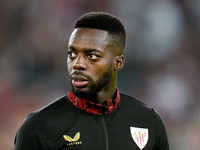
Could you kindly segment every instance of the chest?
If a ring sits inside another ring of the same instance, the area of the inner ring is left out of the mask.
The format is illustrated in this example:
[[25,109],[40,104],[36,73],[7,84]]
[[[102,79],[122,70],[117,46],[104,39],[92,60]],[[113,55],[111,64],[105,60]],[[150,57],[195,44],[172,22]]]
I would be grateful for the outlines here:
[[71,120],[55,121],[47,125],[47,141],[48,147],[52,150],[84,150],[88,149],[103,150],[120,150],[124,149],[129,150],[141,150],[139,149],[148,150],[152,150],[156,139],[154,127],[155,125],[153,121],[148,121],[148,119],[139,115],[129,114],[123,114],[99,115],[75,114],[69,118]]

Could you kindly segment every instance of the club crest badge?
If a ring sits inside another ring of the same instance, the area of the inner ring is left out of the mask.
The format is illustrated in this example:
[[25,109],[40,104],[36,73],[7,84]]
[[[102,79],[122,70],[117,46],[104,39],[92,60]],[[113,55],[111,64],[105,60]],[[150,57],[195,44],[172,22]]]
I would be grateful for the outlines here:
[[145,147],[148,141],[149,136],[148,129],[145,128],[131,127],[130,128],[131,135],[134,141],[141,150]]

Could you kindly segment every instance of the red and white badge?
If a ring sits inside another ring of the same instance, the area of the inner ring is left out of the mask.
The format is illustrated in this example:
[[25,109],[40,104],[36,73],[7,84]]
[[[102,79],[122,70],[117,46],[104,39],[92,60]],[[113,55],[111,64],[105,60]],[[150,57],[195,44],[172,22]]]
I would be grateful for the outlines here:
[[141,150],[145,147],[148,141],[149,136],[148,129],[145,128],[131,127],[130,128],[131,135],[134,141]]

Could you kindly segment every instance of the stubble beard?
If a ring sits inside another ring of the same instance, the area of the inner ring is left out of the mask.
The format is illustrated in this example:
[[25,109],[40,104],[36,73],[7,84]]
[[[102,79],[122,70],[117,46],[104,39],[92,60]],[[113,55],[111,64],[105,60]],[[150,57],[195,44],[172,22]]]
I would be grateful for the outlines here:
[[72,81],[71,84],[73,94],[79,98],[83,99],[87,99],[92,102],[95,103],[97,103],[96,97],[97,99],[97,93],[101,91],[111,80],[112,76],[112,68],[110,67],[107,72],[104,73],[96,82],[91,78],[89,76],[89,79],[92,84],[89,89],[88,91],[85,91],[80,88],[75,87],[72,85]]

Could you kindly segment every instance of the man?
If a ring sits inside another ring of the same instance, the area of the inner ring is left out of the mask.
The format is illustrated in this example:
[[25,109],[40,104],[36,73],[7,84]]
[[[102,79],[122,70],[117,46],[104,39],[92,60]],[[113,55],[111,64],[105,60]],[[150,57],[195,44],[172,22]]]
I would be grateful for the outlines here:
[[123,68],[125,62],[123,52],[125,41],[125,30],[123,24],[115,17],[109,14],[101,12],[94,12],[85,14],[78,19],[75,24],[74,29],[69,39],[68,50],[68,58],[67,63],[72,89],[64,96],[44,107],[28,115],[17,133],[15,140],[15,150],[86,150],[137,150],[141,149],[146,150],[168,150],[169,148],[165,127],[159,115],[151,108],[139,101],[131,97],[120,93],[116,86],[117,72]]

